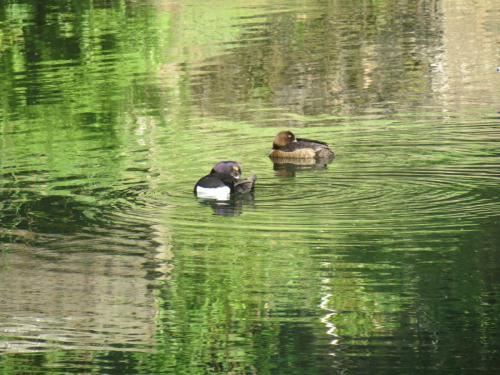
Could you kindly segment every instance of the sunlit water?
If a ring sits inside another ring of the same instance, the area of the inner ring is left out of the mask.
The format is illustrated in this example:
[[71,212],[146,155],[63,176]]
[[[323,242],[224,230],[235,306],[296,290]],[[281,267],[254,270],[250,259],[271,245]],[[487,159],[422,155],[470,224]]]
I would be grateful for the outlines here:
[[[309,374],[342,373],[497,373],[500,344],[500,213],[500,40],[500,4],[493,0],[477,3],[459,1],[299,2],[234,1],[68,2],[13,1],[0,5],[0,369],[3,374],[52,373],[257,373]],[[219,160],[239,160],[245,174],[256,173],[259,181],[254,195],[224,203],[197,201],[192,192],[193,183]],[[267,156],[275,133],[290,128],[299,136],[328,141],[338,156],[327,167],[275,166]]]

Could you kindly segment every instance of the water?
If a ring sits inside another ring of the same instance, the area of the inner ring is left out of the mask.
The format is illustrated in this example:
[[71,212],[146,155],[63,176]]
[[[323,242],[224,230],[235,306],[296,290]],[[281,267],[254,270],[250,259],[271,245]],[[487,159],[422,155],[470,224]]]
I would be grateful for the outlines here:
[[[500,345],[499,268],[500,172],[500,75],[496,70],[500,61],[500,4],[495,1],[380,1],[233,1],[43,2],[14,0],[0,4],[0,370],[5,374],[48,373],[164,374],[231,373],[333,374],[340,373],[497,373]],[[220,204],[198,201],[191,195],[194,182],[220,160],[240,160],[245,175],[258,174],[256,196]],[[325,168],[274,166],[267,157],[274,135],[282,129],[329,142],[338,157]]]

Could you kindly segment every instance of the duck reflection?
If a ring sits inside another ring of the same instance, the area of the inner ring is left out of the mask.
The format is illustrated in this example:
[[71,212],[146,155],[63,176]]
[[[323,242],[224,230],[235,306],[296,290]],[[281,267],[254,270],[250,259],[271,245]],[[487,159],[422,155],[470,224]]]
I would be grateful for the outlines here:
[[211,207],[215,215],[232,217],[241,215],[243,211],[243,206],[253,206],[254,200],[254,193],[239,194],[236,194],[229,199],[225,201],[221,200],[198,198],[199,204],[206,205]]
[[302,160],[276,159],[270,158],[273,162],[273,170],[275,170],[277,176],[284,177],[295,177],[297,171],[316,170],[321,170],[326,169],[328,165],[331,161],[331,159],[322,159]]

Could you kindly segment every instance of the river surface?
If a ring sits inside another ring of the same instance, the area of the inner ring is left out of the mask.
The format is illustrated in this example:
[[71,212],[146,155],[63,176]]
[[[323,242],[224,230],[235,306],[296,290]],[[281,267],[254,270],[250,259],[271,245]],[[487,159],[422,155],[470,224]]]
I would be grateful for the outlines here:
[[[12,0],[0,2],[0,374],[208,374],[421,374],[500,373],[500,71],[500,4],[497,0],[345,1],[244,0],[56,1]],[[254,172],[258,177],[255,195],[220,203],[197,200],[192,193],[193,184],[219,160],[239,160],[246,176]],[[275,133],[286,128],[303,137],[324,140],[338,155],[328,166],[274,165],[267,156]]]

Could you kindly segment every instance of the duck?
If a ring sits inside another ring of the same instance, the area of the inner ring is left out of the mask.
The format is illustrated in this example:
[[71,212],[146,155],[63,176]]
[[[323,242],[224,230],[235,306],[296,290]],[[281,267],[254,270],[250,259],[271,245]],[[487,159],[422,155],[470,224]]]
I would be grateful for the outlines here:
[[334,153],[330,148],[327,143],[321,141],[298,138],[289,130],[279,132],[274,139],[272,149],[269,155],[272,159],[303,160],[330,160],[334,157]]
[[232,194],[243,194],[253,192],[255,187],[256,179],[255,174],[244,180],[241,180],[242,170],[241,165],[235,161],[221,161],[214,165],[209,174],[200,178],[194,186],[194,193],[197,197],[202,198],[220,200],[229,200]]

